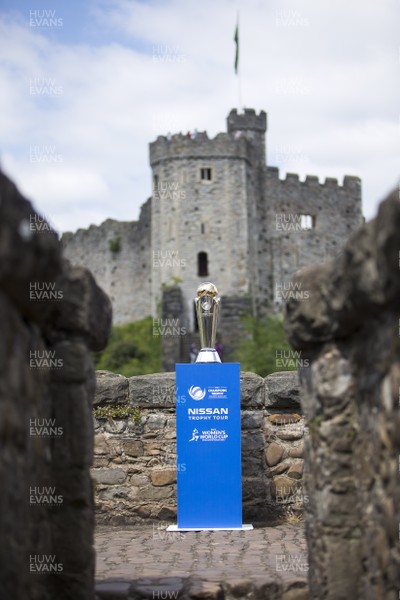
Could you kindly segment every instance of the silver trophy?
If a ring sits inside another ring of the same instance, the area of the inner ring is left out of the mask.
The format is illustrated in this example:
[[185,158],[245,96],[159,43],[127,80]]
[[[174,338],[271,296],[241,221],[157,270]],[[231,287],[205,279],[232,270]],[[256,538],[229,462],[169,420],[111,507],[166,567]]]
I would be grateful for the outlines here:
[[204,282],[197,288],[197,296],[195,300],[196,311],[199,329],[201,349],[198,354],[195,363],[221,363],[219,355],[215,349],[216,335],[220,303],[221,299],[215,285],[209,282]]

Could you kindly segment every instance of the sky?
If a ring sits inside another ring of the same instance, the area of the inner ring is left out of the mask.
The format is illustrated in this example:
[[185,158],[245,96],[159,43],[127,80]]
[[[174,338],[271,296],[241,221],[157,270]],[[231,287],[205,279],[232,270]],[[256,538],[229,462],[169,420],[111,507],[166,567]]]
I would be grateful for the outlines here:
[[[231,109],[246,107],[268,112],[267,164],[279,167],[282,180],[290,172],[319,176],[321,182],[327,177],[336,177],[342,185],[344,175],[356,175],[362,178],[363,212],[367,219],[374,217],[380,200],[399,183],[400,149],[400,0],[104,0],[0,0],[0,166],[58,231],[73,231],[108,219],[137,220],[141,204],[152,194],[148,144],[159,136],[191,130],[207,131],[210,137],[226,129],[226,118]],[[239,12],[241,102],[234,68],[235,48],[233,37]]]

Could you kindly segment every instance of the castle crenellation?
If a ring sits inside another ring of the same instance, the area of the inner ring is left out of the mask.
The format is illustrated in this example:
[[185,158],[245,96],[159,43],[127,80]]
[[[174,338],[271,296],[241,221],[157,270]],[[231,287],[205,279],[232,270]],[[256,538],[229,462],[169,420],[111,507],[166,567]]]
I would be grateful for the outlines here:
[[201,157],[206,154],[208,158],[220,158],[247,159],[249,142],[244,138],[235,140],[232,135],[224,133],[217,134],[214,138],[208,138],[207,132],[200,132],[193,140],[182,134],[173,135],[170,141],[165,137],[158,136],[157,141],[150,144],[150,163],[152,167],[157,165],[160,162],[167,159],[180,161],[184,158],[188,160]]
[[348,175],[344,176],[342,185],[340,185],[337,178],[331,177],[326,177],[324,181],[320,183],[319,177],[314,175],[306,175],[304,181],[300,181],[300,176],[296,173],[287,172],[285,178],[281,179],[279,176],[279,168],[277,167],[267,166],[267,176],[275,178],[282,182],[294,182],[302,184],[315,186],[316,184],[322,187],[326,187],[333,188],[337,187],[342,188],[351,188],[356,185],[357,189],[361,185],[361,181],[359,177]]
[[266,146],[267,114],[262,110],[258,115],[253,108],[240,113],[234,108],[227,117],[227,131],[209,139],[206,131],[160,136],[150,144],[150,163],[152,170],[152,196],[146,203],[137,222],[120,222],[113,220],[63,236],[65,255],[77,264],[84,264],[92,270],[98,281],[112,299],[115,323],[123,323],[152,315],[156,317],[164,287],[178,281],[182,294],[182,326],[190,332],[195,330],[193,296],[200,282],[208,279],[214,281],[225,300],[232,297],[242,306],[249,306],[248,302],[240,303],[240,297],[249,299],[252,312],[258,316],[277,309],[283,304],[278,291],[302,267],[322,262],[338,253],[350,234],[362,224],[361,201],[361,180],[357,177],[346,175],[341,186],[336,178],[328,177],[322,183],[317,176],[307,175],[302,182],[298,174],[289,173],[281,180],[279,169],[266,164]]

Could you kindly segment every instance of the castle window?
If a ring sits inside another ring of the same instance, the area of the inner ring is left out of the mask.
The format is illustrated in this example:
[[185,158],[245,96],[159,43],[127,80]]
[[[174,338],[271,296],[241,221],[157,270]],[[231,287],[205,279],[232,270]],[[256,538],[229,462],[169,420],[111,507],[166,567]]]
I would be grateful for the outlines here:
[[201,277],[208,276],[208,258],[207,253],[203,252],[199,252],[197,257],[198,267],[198,276]]
[[204,234],[205,232],[205,226],[203,222],[201,225],[201,234]]
[[301,213],[300,218],[301,229],[305,230],[309,230],[315,228],[316,221],[316,217],[311,215],[306,214],[302,214]]
[[202,181],[211,181],[212,179],[212,172],[211,168],[201,168],[200,171],[200,176]]
[[153,192],[157,192],[158,191],[158,187],[159,179],[158,175],[154,175],[153,180]]

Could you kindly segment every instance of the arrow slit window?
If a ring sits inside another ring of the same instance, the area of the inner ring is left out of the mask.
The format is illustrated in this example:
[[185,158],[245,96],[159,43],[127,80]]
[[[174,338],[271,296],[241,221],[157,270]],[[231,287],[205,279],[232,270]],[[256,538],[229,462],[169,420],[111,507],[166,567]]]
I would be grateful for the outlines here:
[[208,257],[206,252],[199,252],[197,257],[198,269],[198,276],[201,277],[208,276]]

